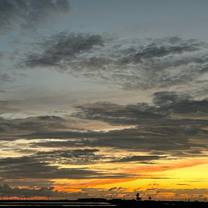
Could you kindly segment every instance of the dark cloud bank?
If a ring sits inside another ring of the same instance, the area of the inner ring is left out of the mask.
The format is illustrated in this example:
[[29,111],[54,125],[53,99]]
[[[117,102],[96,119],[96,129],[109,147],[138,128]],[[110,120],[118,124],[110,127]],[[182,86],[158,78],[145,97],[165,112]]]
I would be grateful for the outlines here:
[[[1,165],[0,170],[0,174],[1,178],[12,179],[48,179],[46,180],[53,179],[61,179],[65,178],[76,179],[83,179],[87,178],[91,179],[102,178],[117,178],[126,177],[129,175],[121,174],[109,174],[104,172],[100,172],[92,170],[79,168],[61,168],[54,164],[49,164],[51,163],[47,162],[47,157],[37,157],[37,155],[33,155],[33,156],[26,157],[8,158],[4,158],[0,159],[0,163]],[[86,156],[87,158],[87,154],[86,152]],[[77,158],[79,157],[78,155]]]
[[[95,148],[100,147],[112,147],[118,149],[126,149],[130,151],[140,152],[142,151],[154,154],[157,153],[162,155],[183,156],[187,157],[197,155],[203,155],[203,151],[207,149],[207,144],[208,106],[208,100],[196,100],[188,96],[182,95],[172,92],[159,92],[154,94],[153,104],[141,103],[130,105],[121,105],[109,103],[98,103],[78,106],[78,112],[72,116],[79,118],[106,122],[112,125],[122,125],[126,126],[131,125],[135,127],[121,130],[114,130],[106,132],[71,130],[67,124],[68,120],[58,117],[34,117],[23,119],[17,119],[9,120],[1,118],[0,122],[1,138],[6,140],[11,137],[11,133],[16,133],[16,137],[31,139],[42,139],[42,142],[33,144],[36,146],[51,147],[61,148],[59,147],[91,147]],[[61,141],[44,141],[49,138],[61,139]],[[136,158],[131,159],[136,161]]]
[[[127,105],[127,106],[108,103],[97,103],[77,107],[81,110],[75,116],[83,119],[98,120],[106,122],[115,125],[134,125],[134,128],[119,130],[115,130],[107,132],[94,132],[90,131],[86,132],[56,131],[52,131],[36,132],[30,135],[35,138],[41,137],[46,138],[56,138],[69,139],[57,142],[42,142],[40,145],[51,147],[70,145],[78,147],[83,145],[93,147],[111,147],[125,149],[132,151],[144,151],[161,154],[169,154],[173,156],[191,156],[203,154],[202,152],[207,148],[207,144],[206,140],[208,119],[207,112],[208,100],[194,100],[190,97],[182,96],[172,92],[161,92],[155,94],[153,105],[142,103],[135,105]],[[77,141],[70,141],[70,139],[77,138]]]

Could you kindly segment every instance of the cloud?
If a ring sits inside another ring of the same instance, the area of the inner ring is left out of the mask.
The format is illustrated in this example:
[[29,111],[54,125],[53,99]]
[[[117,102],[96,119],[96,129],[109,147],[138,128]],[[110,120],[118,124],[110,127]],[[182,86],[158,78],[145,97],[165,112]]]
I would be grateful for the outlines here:
[[[55,129],[62,128],[65,126],[65,122],[63,118],[55,116],[41,116],[39,117],[30,117],[22,119],[8,119],[0,118],[0,128],[2,133],[14,132],[18,133],[19,132],[29,132],[45,130],[50,128]],[[2,101],[0,104],[5,108],[8,106],[6,101]]]
[[77,107],[80,111],[77,113],[75,113],[75,116],[82,118],[94,120],[100,120],[114,124],[137,124],[137,122],[144,120],[148,120],[165,118],[165,114],[164,116],[161,111],[157,110],[158,109],[153,106],[151,106],[145,103],[139,103],[135,105],[121,105],[109,103],[93,103],[95,104],[90,104],[81,106],[77,106]]
[[11,76],[7,73],[4,73],[0,72],[0,82],[8,82],[12,80]]
[[112,161],[112,162],[121,163],[137,162],[142,163],[151,163],[156,160],[158,160],[164,158],[164,157],[156,155],[148,155],[150,156],[144,155],[138,155],[134,156],[131,156],[125,157],[118,159]]
[[100,151],[97,149],[93,149],[90,148],[86,149],[71,149],[63,150],[65,149],[56,150],[48,152],[38,152],[32,157],[39,158],[45,158],[45,160],[50,161],[53,163],[54,161],[60,164],[75,165],[89,165],[95,163],[99,162],[97,161],[103,161],[101,160],[105,158],[103,157],[105,156],[101,155],[96,154]]
[[111,174],[103,172],[99,172],[91,169],[81,168],[61,168],[54,164],[50,164],[49,162],[44,161],[44,157],[40,159],[41,158],[36,158],[32,156],[24,156],[26,157],[8,158],[1,158],[0,161],[0,177],[3,179],[38,179],[43,179],[47,180],[52,179],[80,179],[89,178],[93,179],[98,178],[121,178],[126,176],[127,177],[129,175],[121,174]]
[[154,94],[153,104],[141,103],[133,105],[122,105],[107,103],[100,103],[90,104],[82,106],[78,106],[79,112],[73,115],[80,118],[107,122],[112,125],[132,125],[135,127],[118,130],[113,130],[106,132],[95,132],[91,131],[85,132],[72,132],[68,131],[56,132],[41,132],[31,135],[35,138],[39,137],[48,138],[46,137],[68,139],[67,141],[53,142],[49,144],[44,142],[40,145],[45,145],[49,147],[56,146],[72,145],[70,138],[78,138],[77,142],[74,142],[73,145],[78,146],[81,144],[85,146],[96,147],[109,147],[125,149],[134,151],[157,152],[159,154],[169,154],[176,157],[178,155],[186,157],[197,155],[203,155],[203,151],[205,151],[207,144],[206,140],[208,120],[207,109],[208,102],[206,99],[202,100],[195,100],[189,96],[185,96],[172,92],[161,92]]
[[[50,157],[57,154],[57,158],[62,158],[62,161],[72,163],[71,158],[76,158],[74,163],[83,164],[87,164],[91,161],[102,160],[115,160],[108,156],[107,159],[100,154],[96,154],[96,149],[103,147],[139,152],[147,152],[158,156],[165,155],[187,157],[199,155],[204,155],[208,144],[206,143],[208,119],[208,100],[204,99],[200,100],[193,99],[192,97],[172,92],[163,91],[155,93],[153,99],[153,103],[142,103],[127,105],[122,105],[110,103],[98,103],[82,105],[77,107],[77,112],[72,115],[75,120],[78,119],[89,121],[101,121],[107,123],[112,126],[123,126],[123,128],[116,130],[103,131],[83,130],[79,128],[71,128],[71,117],[67,118],[63,118],[54,116],[32,117],[20,119],[0,119],[1,139],[8,139],[15,134],[15,138],[36,139],[43,140],[33,144],[34,147],[57,148],[67,147],[82,148],[84,147],[83,151],[73,152],[62,152],[57,151],[52,153],[45,153],[45,157]],[[95,152],[88,150],[88,148],[95,148]],[[47,141],[48,138],[56,140]],[[131,159],[140,159],[135,157]]]
[[[48,40],[44,45],[43,52],[33,53],[28,56],[25,61],[25,65],[32,67],[52,67],[61,71],[67,71],[75,75],[98,79],[103,79],[129,90],[132,89],[146,89],[163,88],[181,86],[190,86],[196,90],[194,84],[201,88],[205,87],[205,82],[199,80],[202,76],[207,74],[207,65],[208,61],[207,57],[208,51],[208,44],[192,39],[182,39],[178,37],[171,37],[159,39],[147,39],[143,40],[135,39],[106,39],[92,34],[93,41],[88,37],[83,40],[84,34],[81,35],[81,38],[77,38],[76,35],[66,34],[63,36],[60,34]],[[83,44],[86,48],[91,50],[82,50]],[[72,39],[76,44],[71,45]],[[99,47],[91,47],[95,45]],[[77,50],[80,46],[81,50]]]
[[78,191],[69,193],[62,191],[55,191],[53,186],[49,187],[37,188],[38,187],[30,188],[22,188],[10,186],[8,184],[4,184],[0,186],[0,196],[5,197],[22,197],[35,198],[42,197],[47,199],[50,197],[59,197],[60,199],[64,199],[69,198],[67,199],[90,198],[94,198],[95,194],[99,198],[103,198],[103,197],[112,199],[115,198],[124,197],[127,199],[131,199],[135,197],[135,192],[139,192],[144,200],[151,196],[153,200],[161,200],[161,197],[166,198],[170,200],[173,196],[178,200],[184,200],[184,198],[190,198],[193,200],[205,200],[206,198],[207,189],[200,188],[196,189],[187,188],[181,189],[183,188],[177,189],[178,188],[172,189],[153,188],[143,189],[137,189],[131,192],[125,188],[121,187],[113,187],[108,189],[94,188],[82,188]]
[[[208,99],[195,100],[190,96],[186,94],[182,94],[170,91],[161,91],[153,94],[153,104],[141,103],[130,105],[121,105],[109,103],[99,103],[89,104],[81,106],[76,107],[81,111],[75,114],[75,116],[82,118],[96,120],[100,120],[114,124],[139,124],[146,121],[151,122],[156,120],[160,120],[162,122],[169,122],[174,124],[175,121],[172,117],[174,113],[182,116],[186,115],[192,116],[193,120],[189,119],[189,120],[182,119],[178,119],[177,122],[187,122],[187,124],[201,122],[206,124],[208,101]],[[201,116],[205,118],[205,121],[198,121],[194,120],[194,117]]]
[[186,95],[179,95],[175,93],[171,92],[157,92],[159,93],[155,93],[155,98],[154,100],[155,104],[161,106],[161,109],[170,113],[173,112],[171,113],[186,114],[190,114],[194,116],[207,116],[208,110],[207,111],[208,103],[208,99],[198,100],[194,100],[190,97]]
[[[163,46],[163,44],[160,39],[158,42],[151,42],[143,47],[138,51],[131,49],[132,50],[128,57],[122,59],[122,62],[134,62],[136,63],[141,62],[146,59],[157,58],[164,57],[170,55],[178,54],[182,54],[186,52],[190,52],[195,51],[199,49],[199,44],[193,41],[195,40],[184,42],[180,38],[176,37],[172,37],[165,41],[167,41]],[[178,44],[181,43],[181,45]]]
[[34,188],[33,189],[29,188],[24,188],[12,187],[7,184],[4,184],[0,186],[0,196],[3,197],[37,197],[51,197],[56,195],[58,193],[55,193],[52,189],[52,187],[48,187]]
[[84,34],[76,34],[59,33],[59,34],[54,36],[49,40],[44,43],[41,45],[45,48],[44,49],[42,54],[32,54],[27,58],[26,65],[32,67],[42,66],[43,67],[57,66],[62,67],[67,62],[74,59],[76,56],[91,49],[95,46],[99,46],[103,44],[103,42],[102,37],[98,35]]
[[[77,106],[82,111],[76,115],[90,119],[94,119],[99,118],[99,114],[102,121],[102,115],[104,120],[108,121],[113,123],[113,118],[116,117],[118,118],[118,124],[119,122],[119,116],[124,121],[126,120],[127,124],[131,119],[136,123],[142,120],[149,119],[158,119],[160,116],[160,119],[172,119],[172,113],[177,113],[181,115],[187,114],[192,115],[196,117],[202,115],[204,116],[206,121],[207,112],[208,100],[206,99],[197,100],[190,96],[190,95],[178,93],[170,91],[161,91],[153,94],[153,103],[151,104],[143,103],[139,103],[135,105],[120,105],[104,103],[99,103],[91,104],[83,106]],[[192,120],[188,120],[187,122],[195,122]],[[183,121],[183,117],[181,120]],[[174,121],[174,119],[171,120]]]
[[39,159],[43,158],[48,161],[51,161],[51,163],[55,163],[71,165],[90,165],[98,163],[123,163],[130,162],[149,163],[153,163],[154,161],[166,158],[165,156],[153,155],[135,155],[131,156],[119,157],[109,153],[105,154],[101,154],[101,151],[98,149],[86,148],[88,149],[68,149],[66,150],[62,148],[62,149],[44,152],[37,152],[37,153],[33,155],[33,158]]
[[[79,148],[84,147],[92,147],[99,148],[103,147],[112,148],[116,150],[122,150],[137,153],[143,152],[148,153],[160,155],[167,155],[173,157],[186,157],[203,156],[207,155],[202,151],[206,151],[207,145],[206,139],[207,131],[199,128],[184,125],[183,127],[180,127],[181,124],[174,125],[168,124],[160,123],[156,126],[152,127],[147,125],[132,129],[96,133],[92,132],[74,135],[70,132],[50,132],[40,133],[36,135],[31,135],[35,138],[42,138],[43,140],[33,145],[36,147],[54,148],[73,147]],[[45,141],[44,138],[60,138],[60,141]]]
[[134,197],[134,193],[129,193],[127,189],[120,187],[113,187],[109,189],[93,188],[80,188],[80,189],[75,187],[71,189],[75,190],[74,192],[56,191],[55,188],[57,188],[52,186],[39,188],[35,187],[27,187],[21,188],[17,186],[11,186],[5,183],[6,184],[1,185],[0,188],[0,196],[8,198],[9,197],[23,197],[37,199],[41,196],[43,199],[47,199],[50,197],[54,198],[53,197],[61,199],[73,199],[88,198],[92,198],[96,195],[97,198],[103,198],[104,196],[107,198],[116,198],[121,194],[128,196]]
[[[6,100],[0,100],[0,114],[7,112],[12,112],[17,110],[15,106],[10,102]],[[2,122],[3,120],[0,118],[0,119]],[[4,90],[3,93],[5,93]],[[1,127],[1,123],[0,125]]]
[[0,3],[0,23],[1,31],[3,30],[4,31],[9,30],[13,28],[21,26],[21,28],[26,28],[26,27],[30,28],[45,21],[45,20],[49,20],[49,19],[59,15],[59,14],[66,13],[69,11],[69,4],[68,0],[43,0],[45,1],[39,0],[1,0]]
[[[134,178],[133,172],[126,174],[124,170],[108,171],[109,164],[119,165],[121,163],[124,165],[128,163],[145,164],[145,165],[155,163],[163,159],[171,161],[180,158],[207,157],[206,151],[208,146],[207,139],[208,113],[207,111],[208,101],[205,99],[198,100],[190,96],[168,91],[162,91],[153,94],[153,99],[151,103],[140,103],[128,105],[122,105],[110,103],[96,103],[77,106],[77,112],[71,115],[75,119],[90,121],[101,121],[109,124],[113,127],[107,131],[100,131],[76,129],[70,128],[70,116],[65,118],[52,116],[34,117],[19,119],[0,119],[1,137],[1,152],[14,153],[0,158],[0,177],[4,180],[13,180],[17,184],[21,184],[21,179],[42,180],[46,182],[56,178],[63,179],[107,179]],[[15,140],[11,149],[10,140]],[[116,125],[124,128],[113,129]],[[92,164],[99,168],[91,168]],[[107,166],[99,167],[101,163]],[[197,165],[199,160],[194,161]]]

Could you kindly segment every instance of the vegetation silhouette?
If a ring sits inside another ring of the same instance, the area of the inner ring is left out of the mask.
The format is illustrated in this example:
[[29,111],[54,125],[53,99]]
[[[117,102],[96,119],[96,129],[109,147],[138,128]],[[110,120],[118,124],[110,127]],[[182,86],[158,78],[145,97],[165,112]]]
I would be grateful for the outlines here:
[[81,207],[108,208],[116,207],[119,208],[207,208],[208,206],[208,202],[194,201],[158,201],[152,200],[151,196],[146,200],[142,200],[142,199],[139,193],[138,194],[137,192],[135,200],[117,199],[110,199],[110,200],[103,198],[83,198],[76,200],[21,200],[1,200],[0,202],[0,206],[5,208],[14,207],[22,208],[27,207],[50,207],[54,208],[67,207],[78,207],[83,208]]

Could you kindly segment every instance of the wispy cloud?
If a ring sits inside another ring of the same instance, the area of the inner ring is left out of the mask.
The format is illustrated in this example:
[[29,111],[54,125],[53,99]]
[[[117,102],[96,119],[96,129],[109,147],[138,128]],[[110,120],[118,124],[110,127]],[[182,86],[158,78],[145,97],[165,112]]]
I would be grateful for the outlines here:
[[[144,40],[134,39],[108,39],[95,35],[84,35],[60,34],[51,38],[50,41],[46,41],[42,53],[30,54],[26,60],[26,65],[32,67],[56,67],[77,75],[102,79],[107,80],[113,83],[121,86],[127,89],[147,89],[178,86],[187,86],[199,81],[200,77],[207,73],[206,67],[207,63],[208,44],[192,39],[187,39],[187,40],[176,37],[165,38],[161,39],[148,39]],[[92,47],[97,45],[99,47]]]
[[84,34],[73,34],[61,33],[59,34],[54,36],[45,42],[42,43],[43,50],[42,54],[32,54],[27,58],[26,63],[27,66],[34,67],[40,66],[45,67],[55,67],[53,66],[64,67],[69,61],[74,59],[77,55],[81,54],[84,52],[88,51],[97,45],[98,46],[102,45],[103,43],[102,37],[98,35]]
[[1,31],[4,31],[21,26],[19,27],[24,28],[29,28],[34,27],[38,24],[42,23],[43,21],[48,20],[54,16],[58,16],[59,14],[68,12],[69,10],[69,4],[68,0],[43,0],[45,1],[39,0],[1,0],[0,5],[0,23]]

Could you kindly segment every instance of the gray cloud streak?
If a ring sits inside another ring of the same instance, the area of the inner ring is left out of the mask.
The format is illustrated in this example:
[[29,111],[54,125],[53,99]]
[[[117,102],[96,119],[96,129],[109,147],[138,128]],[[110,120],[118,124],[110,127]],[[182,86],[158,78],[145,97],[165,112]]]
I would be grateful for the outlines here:
[[190,97],[179,95],[173,92],[161,92],[155,94],[152,105],[146,104],[126,105],[120,105],[108,103],[96,103],[83,106],[79,106],[79,112],[73,115],[80,118],[107,122],[112,125],[133,125],[133,128],[104,132],[84,131],[86,132],[74,131],[49,131],[35,132],[27,137],[34,138],[57,138],[62,139],[62,141],[40,142],[38,145],[51,148],[56,147],[73,146],[78,148],[82,146],[89,147],[108,147],[118,149],[124,149],[136,152],[149,152],[153,154],[156,152],[160,155],[166,155],[190,157],[197,155],[204,155],[203,151],[205,151],[207,147],[206,136],[207,134],[208,118],[207,112],[208,100],[195,100]]
[[1,158],[0,161],[0,177],[4,179],[44,179],[46,180],[59,178],[76,179],[82,179],[89,178],[93,179],[100,178],[115,178],[128,177],[128,175],[122,174],[109,174],[104,172],[100,172],[93,170],[81,168],[61,168],[53,164],[53,165],[45,161],[43,161],[44,157],[40,159],[41,158],[36,158],[32,156],[27,156],[29,157],[9,158]]
[[64,65],[68,63],[68,61],[73,60],[76,56],[84,52],[88,51],[97,45],[98,46],[103,44],[103,42],[102,37],[98,35],[84,34],[71,34],[61,33],[57,35],[56,35],[42,44],[43,49],[44,49],[42,54],[31,54],[26,61],[26,65],[32,67],[40,66],[45,67],[55,66],[64,67]]

